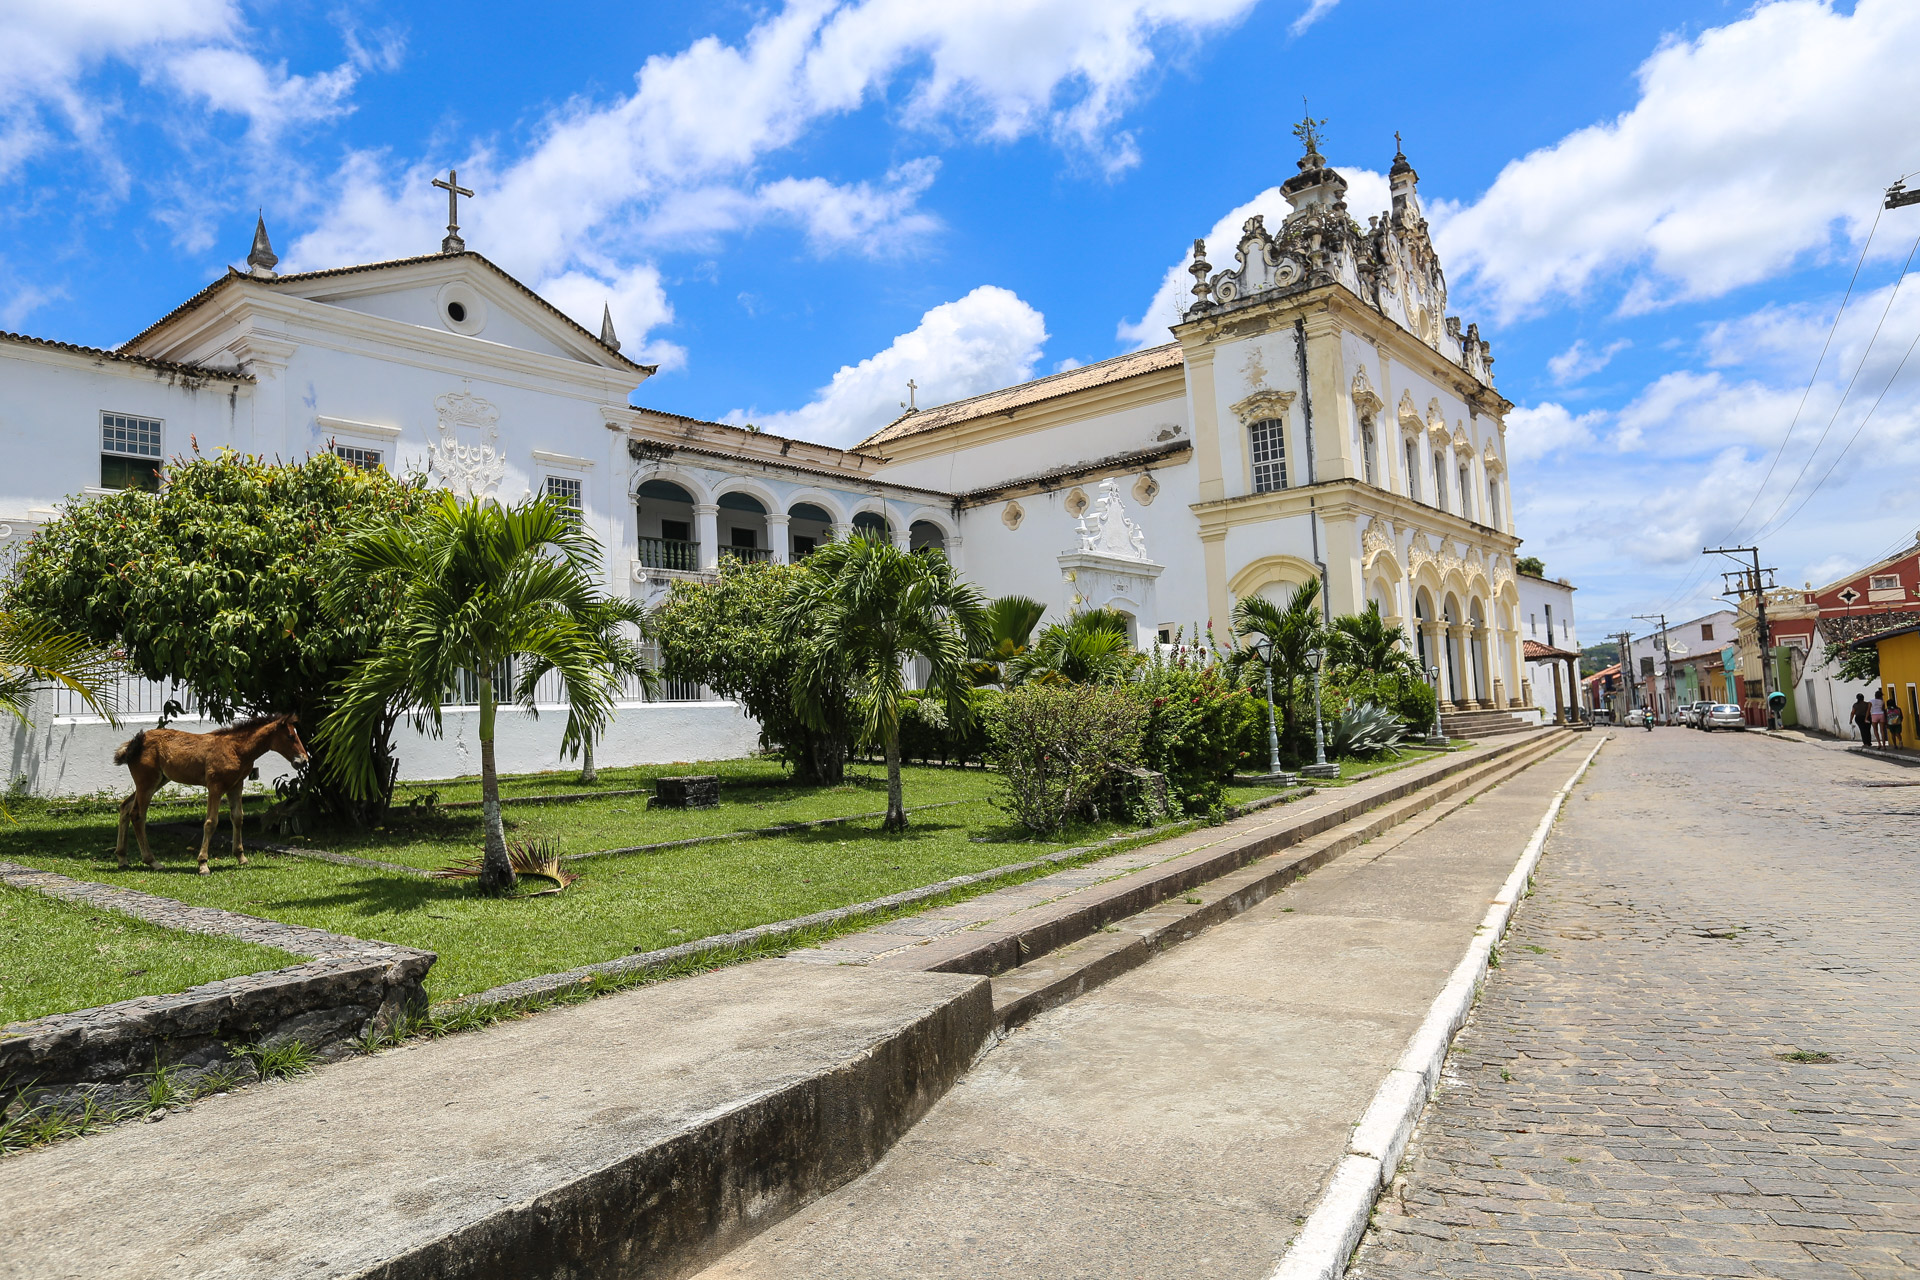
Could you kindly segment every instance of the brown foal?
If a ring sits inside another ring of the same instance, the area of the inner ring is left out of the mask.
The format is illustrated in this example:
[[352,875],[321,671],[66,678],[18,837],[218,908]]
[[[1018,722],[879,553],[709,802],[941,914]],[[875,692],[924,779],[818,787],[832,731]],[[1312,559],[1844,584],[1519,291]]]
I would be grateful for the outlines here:
[[117,848],[118,866],[125,870],[128,828],[132,825],[147,869],[156,867],[145,827],[151,794],[165,781],[205,786],[209,793],[197,874],[209,875],[209,849],[217,826],[222,795],[229,799],[234,851],[241,866],[246,863],[242,842],[242,791],[257,758],[269,751],[276,751],[297,765],[308,758],[293,714],[254,718],[203,734],[166,729],[142,730],[115,752],[114,763],[128,766],[135,785],[134,793],[121,803]]

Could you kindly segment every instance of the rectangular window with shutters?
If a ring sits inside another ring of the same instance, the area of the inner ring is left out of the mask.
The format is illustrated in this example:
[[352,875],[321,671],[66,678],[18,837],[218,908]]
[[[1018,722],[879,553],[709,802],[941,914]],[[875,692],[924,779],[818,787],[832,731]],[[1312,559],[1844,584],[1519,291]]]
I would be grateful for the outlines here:
[[1714,641],[1714,628],[1713,624],[1701,624],[1701,637],[1702,641]]
[[382,452],[377,449],[372,449],[335,443],[332,447],[332,452],[350,465],[367,470],[379,470],[383,468]]
[[1874,591],[1891,590],[1898,590],[1901,584],[1899,577],[1895,575],[1871,575],[1869,583],[1869,589]]
[[1377,485],[1374,431],[1372,423],[1362,423],[1361,434],[1365,483],[1371,485]]
[[1420,501],[1420,490],[1417,445],[1409,439],[1405,445],[1407,496],[1416,501]]
[[1443,455],[1436,450],[1432,456],[1435,495],[1438,508],[1443,511],[1448,510]]
[[162,421],[127,414],[103,411],[100,415],[101,429],[101,487],[112,489],[140,488],[158,492],[161,465],[163,425]]
[[572,477],[548,476],[545,481],[545,496],[555,504],[571,512],[576,522],[580,519],[582,511],[583,486],[581,480]]
[[1470,470],[1468,465],[1462,464],[1458,469],[1459,489],[1461,504],[1461,514],[1468,519],[1472,519],[1474,514],[1472,504],[1472,494],[1470,486]]
[[1282,490],[1287,487],[1285,455],[1284,422],[1276,419],[1265,419],[1252,423],[1249,428],[1254,493]]

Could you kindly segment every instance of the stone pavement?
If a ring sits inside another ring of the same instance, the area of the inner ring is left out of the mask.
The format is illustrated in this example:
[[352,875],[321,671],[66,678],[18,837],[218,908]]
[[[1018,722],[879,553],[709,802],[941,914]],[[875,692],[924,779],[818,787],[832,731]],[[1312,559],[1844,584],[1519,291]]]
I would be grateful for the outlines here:
[[1494,972],[1350,1274],[1360,1280],[1438,1277],[1910,1277],[1920,1274],[1920,785],[1911,769],[1834,750],[1740,734],[1621,732],[1571,797]]
[[1303,878],[1265,902],[1018,1029],[989,1054],[865,1177],[799,1212],[701,1274],[788,1280],[1003,1276],[1042,1279],[1266,1275],[1308,1212],[1358,1120],[1462,955],[1550,800],[1585,755],[1584,747],[1551,756],[1434,824],[1399,827]]

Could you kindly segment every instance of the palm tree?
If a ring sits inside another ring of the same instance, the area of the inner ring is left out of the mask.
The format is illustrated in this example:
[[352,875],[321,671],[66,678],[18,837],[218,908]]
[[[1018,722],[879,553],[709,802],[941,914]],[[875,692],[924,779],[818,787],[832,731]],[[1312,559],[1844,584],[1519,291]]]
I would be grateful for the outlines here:
[[1294,713],[1293,680],[1307,670],[1307,656],[1325,637],[1319,604],[1320,582],[1314,577],[1296,587],[1284,607],[1256,594],[1238,600],[1231,616],[1236,635],[1258,634],[1270,644],[1265,656],[1249,644],[1235,651],[1229,661],[1236,673],[1243,666],[1270,663],[1275,687],[1279,692],[1284,741],[1291,733]]
[[984,618],[986,633],[967,674],[976,686],[995,685],[1006,687],[1010,680],[1010,664],[1026,652],[1032,643],[1033,633],[1046,609],[1044,604],[1021,595],[1009,595],[996,598],[987,605]]
[[1333,661],[1365,671],[1384,674],[1411,668],[1415,663],[1405,647],[1406,635],[1401,628],[1389,625],[1380,613],[1379,601],[1369,601],[1364,611],[1335,618],[1328,640]]
[[1131,648],[1128,617],[1111,609],[1092,609],[1073,614],[1065,623],[1048,626],[1026,652],[1017,656],[1008,664],[1012,683],[1038,682],[1084,684],[1118,684],[1127,679],[1143,659]]
[[842,672],[850,685],[855,713],[867,739],[882,744],[888,775],[888,807],[883,829],[894,833],[906,827],[899,753],[900,708],[906,685],[905,664],[918,657],[928,662],[927,692],[942,697],[950,725],[962,727],[970,714],[965,666],[985,632],[985,611],[978,591],[958,578],[943,554],[934,549],[910,554],[873,535],[864,533],[816,548],[803,564],[803,575],[787,607],[785,622],[792,633],[812,635],[802,661],[814,678],[795,682],[795,711],[811,723],[822,718],[825,710],[806,699],[806,689],[827,687]]
[[484,839],[480,889],[503,894],[515,884],[501,820],[495,750],[496,691],[492,675],[517,654],[526,658],[515,699],[529,706],[539,671],[559,670],[570,710],[569,734],[582,739],[600,730],[612,713],[616,692],[604,645],[590,622],[608,602],[598,589],[598,545],[572,513],[541,496],[507,508],[494,500],[445,494],[407,525],[392,525],[361,533],[348,543],[348,572],[358,575],[392,575],[400,582],[401,602],[379,646],[343,678],[335,707],[317,735],[329,767],[350,794],[370,797],[379,786],[371,744],[374,726],[390,707],[411,711],[438,730],[442,706],[464,673],[477,673]]
[[[658,691],[659,677],[641,647],[653,635],[649,613],[636,601],[606,596],[582,612],[578,620],[591,632],[600,649],[608,676],[622,689],[628,677],[634,679],[648,696]],[[581,784],[598,782],[592,751],[597,732],[587,727],[571,713],[560,747],[563,757],[578,750],[582,757]],[[542,658],[528,663],[526,678],[535,682],[554,667]]]
[[0,611],[0,710],[29,723],[29,706],[34,687],[51,683],[74,692],[96,713],[117,726],[117,680],[124,672],[119,662],[84,638],[61,631],[47,623],[29,621],[11,613]]

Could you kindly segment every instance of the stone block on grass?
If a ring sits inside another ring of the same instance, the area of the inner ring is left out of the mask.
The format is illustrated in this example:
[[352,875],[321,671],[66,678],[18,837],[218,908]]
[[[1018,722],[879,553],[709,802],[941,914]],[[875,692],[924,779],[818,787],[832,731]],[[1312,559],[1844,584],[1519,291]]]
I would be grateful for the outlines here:
[[689,775],[657,778],[655,794],[649,799],[648,807],[695,809],[716,807],[719,802],[719,780],[717,775]]

